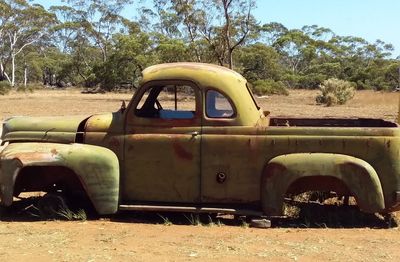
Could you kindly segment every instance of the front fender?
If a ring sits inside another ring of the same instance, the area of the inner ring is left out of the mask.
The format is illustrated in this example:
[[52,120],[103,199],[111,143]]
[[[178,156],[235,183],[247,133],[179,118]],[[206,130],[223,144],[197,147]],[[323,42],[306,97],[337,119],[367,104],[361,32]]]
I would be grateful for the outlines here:
[[275,157],[269,162],[263,172],[261,184],[261,200],[264,213],[271,215],[282,215],[283,198],[290,185],[300,178],[327,176],[336,178],[345,184],[346,186],[355,197],[360,210],[370,213],[382,211],[385,207],[382,187],[378,175],[372,166],[365,161],[348,155],[321,153],[296,153]]
[[116,212],[118,208],[119,186],[119,162],[117,156],[109,149],[97,146],[80,144],[31,143],[12,143],[7,146],[0,155],[0,190],[1,204],[8,206],[12,204],[15,181],[19,173],[22,168],[32,166],[40,166],[44,167],[49,166],[61,166],[71,169],[79,178],[88,196],[99,214],[111,214]]

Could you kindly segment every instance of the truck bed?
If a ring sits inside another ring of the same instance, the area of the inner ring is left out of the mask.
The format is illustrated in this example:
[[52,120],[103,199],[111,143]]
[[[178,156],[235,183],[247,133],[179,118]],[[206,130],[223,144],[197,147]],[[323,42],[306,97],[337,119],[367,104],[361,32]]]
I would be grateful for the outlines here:
[[270,118],[270,126],[291,126],[296,127],[294,126],[301,127],[369,127],[378,128],[380,127],[385,128],[392,127],[394,128],[399,126],[396,123],[380,119],[359,118],[355,119],[335,118],[284,118],[279,117],[275,118]]

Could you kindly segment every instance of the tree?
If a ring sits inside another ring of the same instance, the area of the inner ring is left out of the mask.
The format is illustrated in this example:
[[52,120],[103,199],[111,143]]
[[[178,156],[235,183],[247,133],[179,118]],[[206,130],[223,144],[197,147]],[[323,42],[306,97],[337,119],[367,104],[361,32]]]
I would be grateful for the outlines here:
[[265,43],[270,46],[275,46],[277,40],[289,31],[285,26],[279,23],[275,22],[273,22],[266,24],[262,25],[259,29],[262,42]]
[[283,68],[281,66],[279,62],[281,58],[280,56],[274,48],[265,45],[261,43],[257,43],[246,47],[241,48],[239,51],[240,55],[238,61],[242,65],[241,71],[244,76],[247,80],[251,81],[262,80],[270,79],[275,81],[279,81],[283,72]]
[[252,0],[217,0],[209,1],[203,0],[203,9],[208,11],[204,13],[206,18],[202,20],[201,29],[203,36],[207,41],[211,49],[213,50],[220,65],[227,63],[229,68],[234,69],[234,62],[233,55],[235,50],[242,45],[243,45],[257,27],[257,23],[255,19],[252,15],[252,12],[255,7],[255,2]]
[[59,9],[67,12],[72,19],[72,21],[66,21],[66,25],[69,26],[71,22],[78,22],[80,29],[76,28],[79,33],[84,33],[86,38],[88,38],[101,50],[103,63],[107,60],[108,54],[108,50],[112,36],[115,33],[119,30],[123,20],[120,14],[123,8],[128,4],[132,3],[132,0],[68,0],[68,2],[72,7],[68,9]]
[[128,31],[132,29],[134,23],[129,22],[128,20],[120,15],[121,12],[126,5],[132,3],[132,0],[67,0],[69,6],[52,6],[51,11],[56,12],[61,22],[57,28],[57,35],[63,44],[62,47],[64,51],[70,54],[72,58],[70,67],[82,78],[85,86],[92,86],[96,84],[96,77],[94,71],[94,67],[100,67],[107,62],[109,55],[109,51],[113,44],[112,39],[115,34]]
[[101,87],[106,90],[111,90],[120,86],[123,84],[128,85],[131,87],[137,87],[139,78],[143,69],[148,66],[157,63],[157,57],[154,53],[154,51],[151,46],[152,43],[148,34],[143,32],[133,32],[129,35],[121,34],[116,34],[113,38],[114,47],[111,51],[110,57],[106,62],[95,67],[94,70],[97,80],[97,81],[101,83]]
[[[199,62],[201,61],[216,62],[222,65],[226,65],[230,68],[234,68],[234,53],[236,49],[245,44],[246,40],[249,40],[257,28],[257,23],[252,14],[255,4],[255,0],[215,0],[211,1],[201,0],[153,0],[155,11],[151,12],[154,17],[158,18],[155,27],[159,32],[171,38],[178,38],[182,37],[190,46],[189,50],[194,53],[191,60]],[[210,50],[213,55],[212,61],[208,61]],[[203,48],[205,43],[208,48]]]
[[[25,0],[11,0],[2,2],[2,10],[4,10],[6,15],[3,19],[3,25],[1,29],[1,35],[3,44],[7,44],[9,55],[8,57],[11,61],[11,79],[8,78],[6,74],[3,73],[8,79],[13,88],[15,85],[15,81],[16,59],[19,54],[24,51],[24,49],[50,34],[51,27],[55,21],[55,16],[48,12],[40,5],[31,5]],[[3,72],[5,66],[1,66]]]
[[9,50],[7,50],[6,41],[6,33],[5,31],[8,25],[9,21],[13,15],[13,9],[12,7],[9,3],[4,1],[0,1],[0,82],[4,80],[11,82],[11,81],[6,71],[5,64],[5,60],[7,59],[7,55],[9,52]]

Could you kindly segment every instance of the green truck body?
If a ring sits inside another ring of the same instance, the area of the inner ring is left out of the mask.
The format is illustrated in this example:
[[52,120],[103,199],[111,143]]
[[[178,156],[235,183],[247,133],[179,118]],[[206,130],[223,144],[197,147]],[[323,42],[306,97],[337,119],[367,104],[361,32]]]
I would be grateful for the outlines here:
[[[285,195],[313,191],[333,191],[340,195],[354,196],[361,211],[387,213],[400,209],[400,130],[397,124],[379,119],[325,119],[271,118],[257,106],[244,78],[234,71],[218,66],[194,63],[175,63],[152,66],[144,70],[141,85],[126,108],[114,113],[80,117],[17,117],[5,120],[1,137],[3,145],[0,149],[0,205],[11,206],[14,197],[23,192],[60,190],[71,196],[85,194],[99,214],[112,214],[122,210],[155,210],[201,212],[220,212],[243,214],[251,213],[272,216],[281,216]],[[191,104],[191,108],[179,107],[180,103],[185,101]],[[164,99],[161,94],[165,90],[167,95]],[[178,98],[184,93],[184,98]]]

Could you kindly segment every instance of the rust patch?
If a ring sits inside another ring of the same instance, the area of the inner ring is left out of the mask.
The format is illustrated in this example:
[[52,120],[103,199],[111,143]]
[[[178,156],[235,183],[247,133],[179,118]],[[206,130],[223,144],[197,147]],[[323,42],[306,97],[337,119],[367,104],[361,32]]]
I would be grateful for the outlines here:
[[58,155],[58,151],[56,149],[52,149],[51,152],[52,155]]
[[276,163],[269,163],[267,167],[264,173],[265,173],[264,178],[266,179],[272,177],[277,174],[281,174],[285,172],[287,169],[286,167],[280,164]]
[[173,147],[176,154],[177,155],[182,159],[187,160],[192,160],[193,158],[193,154],[190,152],[186,151],[186,149],[178,142],[174,141],[173,143]]
[[112,138],[109,142],[110,147],[117,148],[121,147],[120,146],[120,141],[116,138]]
[[51,153],[52,154],[40,152],[31,152],[29,153],[21,153],[15,154],[10,157],[18,159],[23,163],[29,163],[37,161],[57,161],[55,154]]

